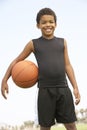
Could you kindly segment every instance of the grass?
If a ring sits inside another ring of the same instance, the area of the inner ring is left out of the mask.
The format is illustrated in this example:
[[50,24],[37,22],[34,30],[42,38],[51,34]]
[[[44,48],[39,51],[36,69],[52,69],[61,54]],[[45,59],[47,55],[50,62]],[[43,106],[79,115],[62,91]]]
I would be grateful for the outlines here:
[[[77,126],[77,130],[87,130],[87,124],[78,124]],[[55,126],[50,129],[52,130],[66,130],[64,126]]]

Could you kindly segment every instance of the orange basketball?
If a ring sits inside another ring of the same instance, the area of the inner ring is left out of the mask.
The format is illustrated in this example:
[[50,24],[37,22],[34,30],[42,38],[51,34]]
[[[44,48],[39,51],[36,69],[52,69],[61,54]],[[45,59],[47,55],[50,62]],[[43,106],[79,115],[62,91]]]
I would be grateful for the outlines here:
[[16,64],[15,65],[12,70],[12,78],[15,84],[20,87],[23,88],[27,88],[31,87],[36,84],[36,83],[38,79],[38,68],[35,64],[35,63],[32,62],[27,60],[22,60],[24,61],[21,61]]

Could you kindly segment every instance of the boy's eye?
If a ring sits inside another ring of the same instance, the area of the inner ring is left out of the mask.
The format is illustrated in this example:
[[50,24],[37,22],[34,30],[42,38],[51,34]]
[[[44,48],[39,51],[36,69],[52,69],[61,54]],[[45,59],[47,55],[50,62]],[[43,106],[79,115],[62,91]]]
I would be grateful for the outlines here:
[[54,23],[54,21],[50,21],[50,23]]
[[46,22],[44,21],[40,22],[43,24],[46,24]]
[[50,22],[46,21],[42,21],[41,23],[43,24],[50,23],[54,23],[54,21],[48,21]]

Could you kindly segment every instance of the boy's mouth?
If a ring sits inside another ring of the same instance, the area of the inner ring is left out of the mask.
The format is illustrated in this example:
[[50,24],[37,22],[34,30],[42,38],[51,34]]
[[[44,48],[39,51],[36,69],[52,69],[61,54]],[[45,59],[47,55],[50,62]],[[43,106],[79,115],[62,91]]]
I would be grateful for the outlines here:
[[52,28],[47,28],[44,30],[48,33],[52,31]]

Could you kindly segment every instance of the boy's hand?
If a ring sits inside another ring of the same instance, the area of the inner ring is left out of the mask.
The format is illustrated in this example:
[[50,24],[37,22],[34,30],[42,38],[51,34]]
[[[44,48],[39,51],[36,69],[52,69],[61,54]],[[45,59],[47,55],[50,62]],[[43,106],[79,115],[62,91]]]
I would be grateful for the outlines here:
[[6,99],[7,99],[6,94],[8,94],[9,90],[8,92],[8,86],[7,82],[3,82],[2,80],[1,89],[2,96]]
[[75,98],[75,104],[78,105],[80,101],[80,94],[78,88],[75,88],[73,91]]

